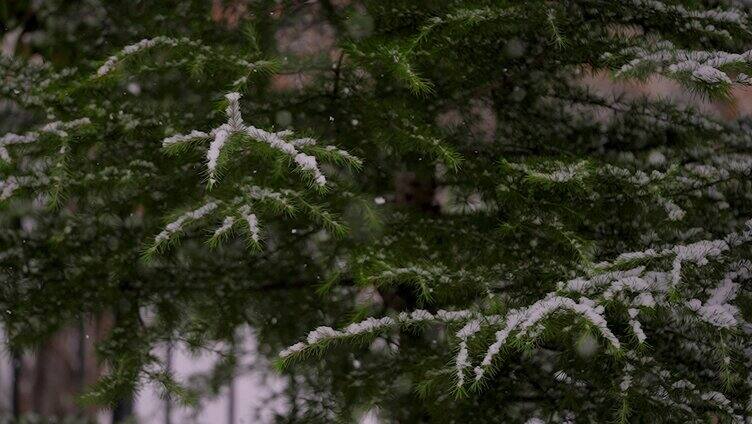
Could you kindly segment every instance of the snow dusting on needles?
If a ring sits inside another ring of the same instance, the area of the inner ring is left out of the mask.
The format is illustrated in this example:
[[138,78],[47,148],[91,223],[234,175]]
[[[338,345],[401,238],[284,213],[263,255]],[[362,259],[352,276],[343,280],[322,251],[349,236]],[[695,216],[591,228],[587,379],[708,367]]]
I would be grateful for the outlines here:
[[711,85],[721,84],[744,83],[745,79],[739,79],[732,81],[731,77],[725,72],[721,68],[737,64],[749,64],[752,60],[752,50],[739,54],[720,51],[693,51],[676,48],[673,43],[664,40],[647,47],[634,47],[623,50],[621,54],[634,57],[631,61],[621,67],[618,74],[622,75],[648,68],[655,68],[660,73],[676,77],[684,75],[690,77],[696,81]]
[[[314,184],[320,187],[324,187],[327,181],[317,162],[316,157],[297,150],[302,147],[315,145],[315,139],[305,138],[288,141],[283,138],[290,135],[291,131],[283,131],[274,133],[266,131],[244,123],[241,113],[239,102],[242,94],[235,92],[230,92],[225,97],[229,103],[226,109],[227,122],[214,129],[208,134],[195,130],[188,134],[182,135],[174,135],[163,140],[163,146],[167,147],[182,143],[189,142],[199,139],[211,138],[212,140],[206,154],[207,162],[207,169],[210,187],[216,183],[217,169],[222,157],[222,151],[232,134],[244,134],[255,140],[266,143],[273,148],[291,157],[299,169],[312,176]],[[345,151],[340,149],[335,150],[344,156],[355,158]]]
[[239,212],[247,224],[248,226],[252,241],[257,243],[260,239],[260,230],[258,224],[258,220],[255,214],[251,210],[250,206],[244,204],[239,210]]
[[190,45],[194,47],[200,47],[199,43],[192,41],[187,38],[183,38],[177,39],[164,36],[159,36],[149,39],[143,39],[136,43],[126,46],[117,54],[109,57],[104,64],[99,67],[97,71],[97,76],[102,77],[111,73],[126,58],[145,50],[159,46],[168,47],[176,47],[181,44]]
[[175,235],[183,230],[184,225],[190,222],[195,221],[204,217],[215,210],[218,206],[216,202],[210,202],[195,210],[186,213],[180,216],[174,221],[168,224],[163,231],[158,234],[155,238],[155,243],[159,244],[169,240]]
[[[464,323],[455,334],[459,341],[459,348],[455,360],[456,381],[459,388],[465,384],[468,370],[473,369],[474,381],[480,381],[490,370],[494,360],[511,338],[535,338],[545,324],[546,320],[562,313],[569,314],[587,323],[615,350],[623,350],[623,344],[609,328],[605,316],[605,306],[614,302],[626,305],[628,314],[627,323],[638,344],[645,343],[648,337],[639,319],[643,311],[660,307],[678,312],[689,311],[704,322],[718,328],[734,328],[744,322],[737,307],[729,303],[735,299],[740,287],[738,282],[752,277],[752,262],[745,260],[732,264],[722,280],[704,303],[698,299],[692,299],[683,306],[669,301],[670,288],[681,282],[681,265],[688,262],[697,267],[705,266],[730,248],[752,241],[752,220],[748,220],[742,231],[730,234],[723,239],[701,241],[660,250],[651,249],[641,252],[623,253],[612,263],[601,263],[590,278],[580,277],[558,284],[558,289],[531,305],[507,311],[505,315],[487,315],[471,310],[428,312],[420,309],[410,313],[403,312],[394,317],[370,318],[338,330],[328,327],[320,327],[308,334],[304,342],[297,343],[279,353],[281,358],[289,358],[311,346],[331,340],[351,337],[381,331],[399,325],[433,322],[448,324]],[[470,339],[485,328],[497,328],[494,341],[487,349],[480,363],[473,368],[469,351]],[[672,257],[671,269],[648,271],[645,265],[625,270],[604,271],[630,262]],[[632,385],[632,375],[627,371],[621,385],[624,392]]]
[[37,131],[28,132],[22,135],[10,133],[0,137],[0,158],[9,163],[11,160],[7,147],[14,145],[34,143],[38,141],[40,137],[46,134],[54,135],[62,138],[68,136],[67,130],[91,124],[91,121],[87,118],[82,118],[66,122],[58,121],[52,122],[45,125]]

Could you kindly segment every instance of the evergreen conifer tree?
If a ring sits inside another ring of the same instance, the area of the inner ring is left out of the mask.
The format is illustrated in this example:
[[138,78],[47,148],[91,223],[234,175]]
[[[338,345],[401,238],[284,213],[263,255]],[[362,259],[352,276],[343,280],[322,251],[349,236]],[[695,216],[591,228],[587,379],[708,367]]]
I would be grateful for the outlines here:
[[[279,422],[346,422],[371,409],[385,422],[748,422],[752,416],[752,249],[752,124],[746,117],[730,121],[710,112],[707,104],[732,104],[739,87],[752,83],[752,16],[744,1],[627,1],[386,0],[121,2],[53,0],[4,8],[8,28],[31,28],[22,11],[37,7],[27,50],[0,59],[5,135],[0,136],[1,261],[0,310],[10,349],[30,349],[62,327],[83,318],[108,314],[115,324],[97,352],[109,371],[81,400],[106,406],[128,398],[147,382],[158,382],[172,398],[191,403],[224,384],[250,360],[238,346],[244,329],[252,329],[261,353],[289,383],[283,394],[290,406]],[[154,349],[171,342],[222,353],[223,358],[207,381],[192,385],[174,379]],[[661,81],[674,85],[689,101],[593,89],[597,77],[603,83]]]

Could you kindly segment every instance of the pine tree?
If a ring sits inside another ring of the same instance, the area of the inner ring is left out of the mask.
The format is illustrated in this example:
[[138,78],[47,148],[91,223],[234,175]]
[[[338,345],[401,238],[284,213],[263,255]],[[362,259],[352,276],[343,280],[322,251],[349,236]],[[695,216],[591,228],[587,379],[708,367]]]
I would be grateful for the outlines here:
[[[49,1],[35,7],[45,37],[30,38],[28,51],[0,59],[10,133],[0,137],[3,277],[0,308],[11,349],[27,349],[81,317],[112,315],[115,325],[98,350],[109,371],[82,399],[103,406],[128,398],[146,382],[158,382],[172,398],[195,403],[249,364],[237,342],[243,328],[251,328],[263,355],[289,383],[283,395],[291,407],[277,421],[316,422],[348,421],[371,409],[385,422],[747,422],[752,416],[752,297],[747,287],[752,275],[752,122],[724,119],[707,105],[731,105],[752,81],[752,21],[744,1],[534,1],[430,0],[158,2],[153,6],[90,0],[85,2]],[[222,352],[225,360],[199,385],[176,381],[153,349],[168,342]],[[673,98],[597,89],[603,85],[663,82],[682,94]],[[20,26],[21,5],[8,18]]]

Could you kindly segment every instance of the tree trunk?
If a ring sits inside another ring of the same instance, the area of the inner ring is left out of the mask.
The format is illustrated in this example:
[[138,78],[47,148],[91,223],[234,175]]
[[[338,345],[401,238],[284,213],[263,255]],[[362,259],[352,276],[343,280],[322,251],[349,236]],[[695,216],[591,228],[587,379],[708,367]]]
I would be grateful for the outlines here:
[[14,350],[12,353],[12,383],[11,381],[12,389],[12,414],[15,421],[19,420],[21,413],[21,394],[20,387],[22,375],[22,358],[20,354]]
[[123,399],[119,400],[116,404],[112,414],[112,420],[113,424],[117,423],[121,423],[125,422],[130,419],[133,414],[133,400],[132,395],[130,395]]
[[[172,374],[173,368],[173,346],[172,342],[168,342],[166,352],[166,367],[168,373]],[[171,424],[172,406],[172,401],[171,396],[169,392],[165,398],[165,413],[164,420],[165,424]]]

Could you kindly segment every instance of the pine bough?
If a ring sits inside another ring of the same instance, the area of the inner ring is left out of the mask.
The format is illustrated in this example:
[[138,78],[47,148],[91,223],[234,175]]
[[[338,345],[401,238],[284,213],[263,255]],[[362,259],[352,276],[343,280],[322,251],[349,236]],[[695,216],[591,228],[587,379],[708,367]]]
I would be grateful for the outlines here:
[[[231,161],[228,147],[232,143],[243,145],[249,140],[264,144],[279,154],[289,158],[301,174],[305,175],[318,192],[325,192],[327,185],[327,180],[314,154],[346,164],[354,168],[361,167],[361,160],[341,149],[332,146],[318,147],[314,138],[287,139],[292,131],[269,132],[245,123],[240,110],[240,93],[233,92],[225,95],[227,105],[225,109],[227,122],[207,132],[194,130],[188,133],[169,136],[162,141],[163,148],[169,153],[178,154],[197,144],[209,141],[205,154],[206,162],[207,190],[211,190],[218,182],[221,167]],[[291,215],[298,209],[303,209],[311,218],[340,235],[344,229],[330,213],[306,202],[304,193],[286,189],[278,191],[253,185],[241,184],[237,197],[226,200],[211,199],[197,209],[179,215],[156,236],[152,244],[145,252],[147,257],[162,251],[177,240],[187,224],[204,220],[220,209],[224,217],[221,225],[215,229],[209,241],[210,245],[216,245],[231,234],[238,223],[243,223],[248,236],[250,247],[261,249],[261,232],[256,208],[264,205],[274,212],[281,212]],[[302,150],[318,148],[310,154]]]
[[[734,405],[720,392],[700,392],[688,380],[677,380],[668,386],[656,385],[653,379],[655,372],[671,380],[672,376],[655,364],[638,376],[634,373],[638,364],[653,360],[640,348],[650,340],[640,320],[641,315],[649,316],[659,310],[669,315],[678,327],[707,325],[723,334],[752,331],[752,325],[741,316],[738,307],[733,304],[740,285],[752,279],[752,261],[740,260],[725,264],[727,270],[721,280],[703,288],[710,294],[704,301],[694,297],[684,300],[683,294],[694,290],[681,288],[683,269],[689,267],[698,270],[715,262],[723,264],[725,255],[732,256],[733,250],[748,249],[752,238],[752,220],[748,220],[741,231],[732,233],[722,239],[701,241],[664,249],[624,253],[611,262],[599,263],[592,276],[582,277],[559,283],[558,289],[531,305],[509,309],[505,314],[488,315],[479,310],[438,311],[434,313],[422,310],[379,318],[369,318],[338,330],[328,327],[320,327],[310,332],[305,340],[288,347],[279,354],[282,366],[311,353],[320,352],[334,342],[376,335],[396,327],[435,323],[459,327],[455,334],[457,349],[454,364],[456,386],[461,392],[470,381],[477,388],[500,361],[499,356],[506,349],[532,344],[555,318],[569,314],[584,323],[605,341],[616,358],[624,362],[624,375],[616,382],[623,393],[634,390],[658,399],[669,406],[696,414],[697,403],[726,412],[737,422],[743,422],[743,417],[735,411],[752,407],[752,402]],[[476,334],[494,330],[494,341],[480,355],[480,362],[473,366],[469,343]],[[606,317],[609,310],[620,320],[626,320],[634,342],[624,343],[610,328]],[[571,382],[562,369],[553,378],[564,383]],[[667,268],[640,264],[667,264]],[[626,310],[627,314],[619,317],[619,308]]]

